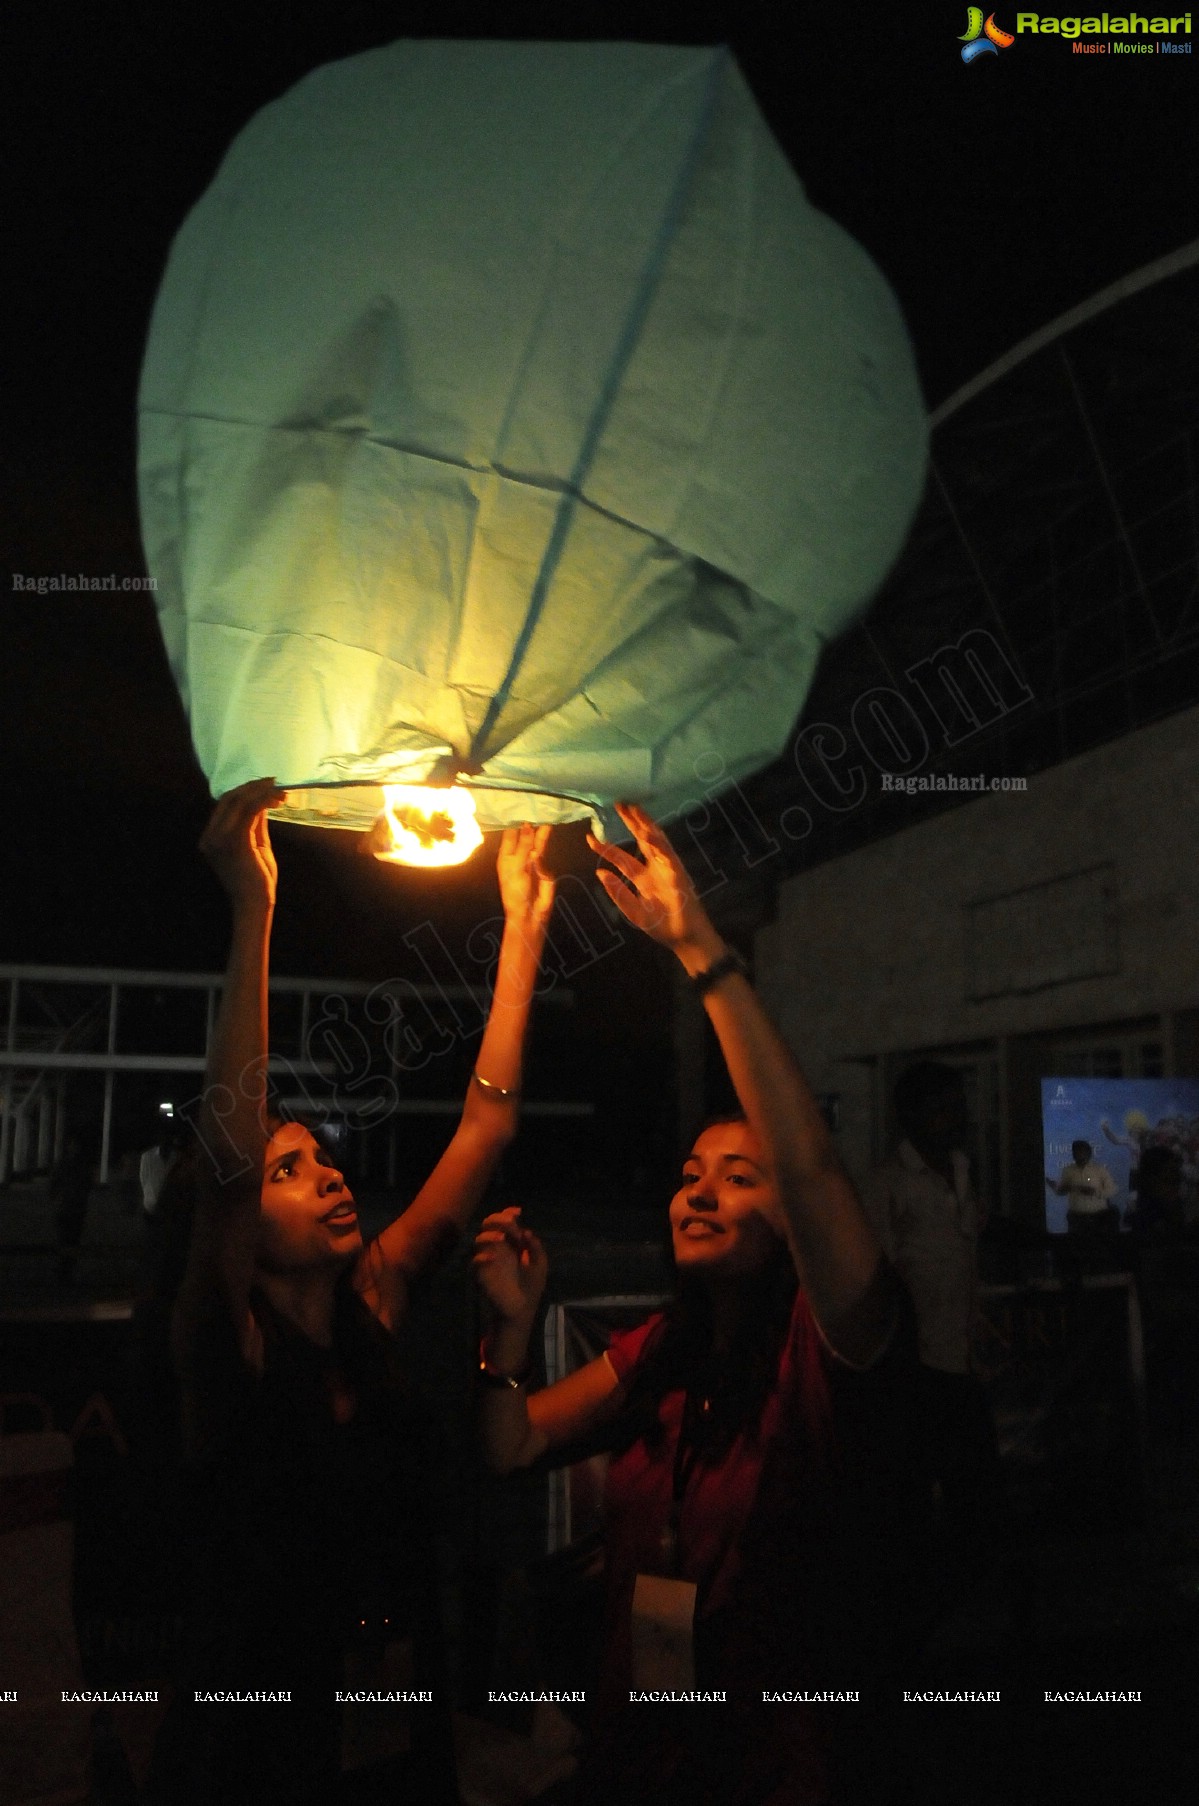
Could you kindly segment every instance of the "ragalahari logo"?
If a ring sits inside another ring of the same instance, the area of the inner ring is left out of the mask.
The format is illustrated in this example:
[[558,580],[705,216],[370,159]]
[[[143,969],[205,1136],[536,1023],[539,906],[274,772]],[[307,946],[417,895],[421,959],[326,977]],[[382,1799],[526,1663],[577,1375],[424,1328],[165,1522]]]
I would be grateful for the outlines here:
[[1010,47],[1015,41],[1013,35],[1002,30],[996,25],[993,13],[984,18],[981,7],[971,6],[967,8],[968,28],[959,41],[964,45],[961,52],[963,61],[968,64],[983,53],[998,54],[999,49]]

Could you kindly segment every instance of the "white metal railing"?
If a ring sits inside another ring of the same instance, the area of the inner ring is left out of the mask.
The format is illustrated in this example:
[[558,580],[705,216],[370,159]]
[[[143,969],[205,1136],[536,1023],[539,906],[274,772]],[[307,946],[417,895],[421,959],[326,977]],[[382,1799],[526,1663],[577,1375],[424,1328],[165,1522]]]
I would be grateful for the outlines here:
[[[37,1140],[39,1158],[52,1145],[56,1159],[62,1150],[64,1129],[63,1076],[69,1073],[93,1073],[103,1081],[99,1182],[107,1184],[111,1168],[114,1091],[119,1075],[203,1073],[223,982],[223,974],[89,967],[0,964],[0,1185],[6,1184],[23,1163],[35,1103],[38,1109]],[[190,1052],[172,1052],[120,1047],[123,993],[147,989],[203,996],[203,1028]],[[277,977],[270,978],[270,995],[299,999],[298,1054],[273,1056],[270,1069],[281,1076],[329,1081],[337,1076],[333,1062],[308,1055],[314,1003],[333,998],[354,1002],[387,992],[387,985],[358,980]],[[430,982],[402,978],[404,997],[455,1014],[454,1005],[471,1004],[481,1022],[491,997],[487,986],[456,982]],[[396,1114],[448,1114],[461,1109],[461,1099],[407,1098],[398,1101]],[[526,1104],[529,1115],[580,1116],[593,1114],[591,1104],[547,1101]],[[537,999],[541,1005],[570,1006],[574,996],[562,986]],[[36,1006],[51,1018],[50,1023],[22,1021],[22,1012]],[[102,1047],[71,1046],[86,1033],[102,1037]],[[83,1004],[69,994],[83,989],[97,993]],[[53,1019],[63,1008],[72,1017],[64,1026]]]

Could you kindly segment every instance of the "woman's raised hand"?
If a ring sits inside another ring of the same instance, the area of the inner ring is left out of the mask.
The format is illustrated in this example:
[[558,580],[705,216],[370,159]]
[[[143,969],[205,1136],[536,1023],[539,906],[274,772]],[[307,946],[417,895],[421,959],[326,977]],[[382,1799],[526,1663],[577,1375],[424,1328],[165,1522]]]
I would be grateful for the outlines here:
[[500,1320],[511,1323],[532,1321],[540,1302],[548,1274],[548,1261],[544,1248],[536,1236],[520,1224],[520,1207],[512,1207],[485,1217],[476,1238],[473,1263],[480,1288]]
[[274,906],[277,885],[277,868],[268,832],[265,810],[282,802],[286,795],[272,778],[251,781],[225,794],[218,801],[200,841],[200,850],[236,907]]
[[542,863],[551,830],[549,825],[524,824],[504,830],[497,859],[497,874],[506,920],[517,926],[543,930],[553,908],[556,880]]
[[628,922],[683,958],[692,952],[704,959],[724,947],[697,896],[692,881],[663,829],[643,810],[635,805],[617,804],[617,813],[634,837],[641,857],[588,835],[589,847],[615,870],[597,869],[597,879]]

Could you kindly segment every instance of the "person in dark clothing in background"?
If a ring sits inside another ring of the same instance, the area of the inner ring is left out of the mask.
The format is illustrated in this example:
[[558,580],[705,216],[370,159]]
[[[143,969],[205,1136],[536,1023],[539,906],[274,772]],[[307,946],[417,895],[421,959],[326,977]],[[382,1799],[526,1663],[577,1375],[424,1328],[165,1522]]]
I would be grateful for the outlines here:
[[1183,1198],[1183,1165],[1180,1155],[1166,1146],[1151,1146],[1142,1153],[1135,1180],[1136,1204],[1131,1214],[1130,1227],[1138,1237],[1158,1239],[1163,1232],[1178,1232],[1184,1227]]
[[95,1133],[73,1126],[67,1129],[62,1155],[49,1177],[48,1194],[54,1208],[57,1245],[59,1249],[57,1275],[61,1283],[71,1283],[76,1273],[79,1249],[83,1240],[97,1151]]

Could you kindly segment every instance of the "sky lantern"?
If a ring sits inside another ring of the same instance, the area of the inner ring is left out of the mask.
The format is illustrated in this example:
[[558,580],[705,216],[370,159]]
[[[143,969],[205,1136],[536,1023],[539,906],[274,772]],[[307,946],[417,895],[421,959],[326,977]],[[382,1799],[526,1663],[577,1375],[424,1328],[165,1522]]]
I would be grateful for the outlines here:
[[386,856],[442,860],[487,827],[590,816],[612,828],[615,799],[637,800],[664,818],[777,756],[800,709],[822,644],[863,608],[897,553],[922,487],[926,423],[897,303],[866,254],[809,203],[727,50],[651,46],[407,40],[317,70],[248,123],[176,237],[155,308],[141,382],[139,479],[144,540],[166,647],[213,794],[265,773],[287,786],[286,820],[372,830]]

